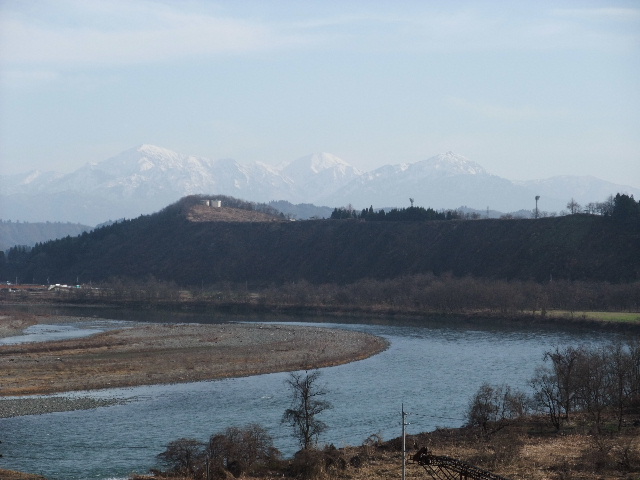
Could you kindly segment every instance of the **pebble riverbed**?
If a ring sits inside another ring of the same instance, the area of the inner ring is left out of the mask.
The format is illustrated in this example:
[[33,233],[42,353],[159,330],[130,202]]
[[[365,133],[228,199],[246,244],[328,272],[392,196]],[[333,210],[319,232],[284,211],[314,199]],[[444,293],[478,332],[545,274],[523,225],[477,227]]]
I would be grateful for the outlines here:
[[38,415],[47,413],[90,409],[120,404],[124,403],[126,400],[118,399],[99,399],[87,397],[80,397],[76,398],[54,396],[50,397],[18,398],[0,399],[0,418],[5,418],[29,415]]

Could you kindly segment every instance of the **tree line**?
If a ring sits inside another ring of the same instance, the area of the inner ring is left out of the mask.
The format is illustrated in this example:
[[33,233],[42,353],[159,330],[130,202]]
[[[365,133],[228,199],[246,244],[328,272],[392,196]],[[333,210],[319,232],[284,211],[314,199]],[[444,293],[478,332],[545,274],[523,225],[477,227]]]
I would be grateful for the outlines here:
[[[358,211],[350,205],[343,207],[335,207],[329,219],[337,220],[344,219],[356,219],[370,221],[416,221],[470,219],[475,220],[482,218],[479,213],[464,214],[459,210],[445,209],[437,211],[432,208],[417,207],[413,205],[413,199],[410,198],[411,206],[406,208],[381,209],[374,211],[373,206]],[[632,195],[618,193],[610,196],[603,202],[592,202],[582,205],[573,198],[568,201],[566,206],[568,213],[572,215],[579,214],[598,215],[615,218],[619,220],[631,220],[640,218],[640,201],[636,201]],[[550,216],[548,212],[540,212],[535,209],[530,215],[535,218]],[[511,219],[516,217],[510,214],[505,214],[500,218]]]
[[451,220],[465,218],[458,210],[447,210],[437,211],[431,208],[417,207],[413,206],[406,208],[394,208],[387,211],[381,209],[376,212],[372,206],[359,212],[354,209],[350,206],[345,207],[335,208],[329,218],[333,220],[340,219],[356,219],[370,221],[416,221],[439,220]]
[[[259,292],[261,302],[274,305],[289,305],[332,306],[413,312],[441,312],[446,313],[491,312],[506,315],[516,313],[538,314],[544,317],[550,310],[583,311],[640,311],[640,282],[617,284],[598,282],[575,281],[560,279],[542,283],[531,281],[486,279],[468,276],[458,277],[451,275],[418,274],[383,280],[363,279],[346,285],[330,284],[315,285],[305,281],[269,287]],[[227,284],[227,298],[237,297],[239,289]]]
[[534,315],[545,317],[553,310],[567,311],[570,315],[583,311],[636,312],[640,310],[640,282],[614,284],[610,283],[562,280],[553,280],[544,283],[514,280],[510,281],[470,277],[457,277],[450,275],[418,274],[383,280],[363,279],[346,285],[334,284],[315,284],[305,281],[266,286],[229,282],[197,287],[180,287],[174,282],[161,281],[150,275],[140,280],[116,277],[79,288],[55,293],[63,300],[142,303],[154,305],[195,303],[213,307],[243,306],[249,309],[279,309],[289,307],[297,307],[334,310],[423,314],[436,313],[453,314]]
[[603,202],[590,202],[583,206],[572,198],[566,206],[570,214],[576,214],[583,213],[587,214],[609,216],[621,220],[640,219],[640,200],[636,201],[632,195],[629,195],[617,193],[615,196],[611,195]]
[[612,425],[617,431],[621,431],[627,418],[635,418],[640,411],[640,338],[632,337],[623,342],[621,341],[598,347],[583,345],[576,347],[570,346],[545,352],[543,365],[539,366],[530,382],[531,395],[513,389],[507,385],[494,386],[484,383],[470,401],[467,413],[467,425],[481,428],[485,434],[490,434],[529,414],[543,415],[557,431],[580,415],[586,419],[590,429],[596,434],[602,433],[606,425]]

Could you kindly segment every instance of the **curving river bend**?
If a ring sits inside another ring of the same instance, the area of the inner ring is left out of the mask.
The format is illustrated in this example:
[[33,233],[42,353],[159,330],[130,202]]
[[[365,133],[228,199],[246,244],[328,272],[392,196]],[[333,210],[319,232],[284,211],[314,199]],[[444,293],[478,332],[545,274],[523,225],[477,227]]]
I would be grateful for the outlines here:
[[[329,393],[326,397],[334,406],[321,417],[330,428],[320,441],[338,446],[359,444],[371,434],[380,433],[385,440],[401,434],[401,404],[409,413],[408,433],[416,433],[442,426],[461,426],[469,399],[483,382],[505,384],[525,391],[536,366],[542,364],[543,353],[557,346],[606,343],[615,338],[615,334],[585,329],[507,327],[498,323],[472,326],[448,322],[389,324],[376,319],[360,318],[358,323],[317,323],[313,325],[359,330],[381,336],[390,341],[390,349],[368,359],[322,370],[322,379]],[[122,399],[121,404],[89,410],[0,419],[0,466],[41,474],[52,480],[108,479],[125,478],[130,472],[145,473],[156,465],[156,457],[170,441],[183,437],[191,437],[203,440],[227,427],[259,423],[270,431],[278,448],[287,456],[296,450],[296,443],[280,419],[290,400],[284,384],[286,373],[195,383],[83,392],[75,395]],[[193,317],[195,322],[221,321],[217,318]],[[265,321],[259,317],[243,317],[243,321]]]

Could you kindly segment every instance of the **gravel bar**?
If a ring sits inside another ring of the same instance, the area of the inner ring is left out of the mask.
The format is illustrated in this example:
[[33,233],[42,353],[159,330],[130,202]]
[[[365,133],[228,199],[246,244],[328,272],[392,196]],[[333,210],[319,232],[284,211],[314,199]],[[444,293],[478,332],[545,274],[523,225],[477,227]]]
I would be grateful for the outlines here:
[[[385,350],[389,345],[385,339],[357,331],[303,325],[238,323],[234,324],[145,324],[102,332],[87,337],[8,345],[0,345],[0,417],[94,408],[113,404],[120,400],[106,400],[70,395],[69,392],[78,392],[145,385],[180,383],[327,367],[364,359]],[[49,317],[23,319],[31,323],[48,323],[55,319]],[[0,322],[5,325],[14,319],[5,317]],[[70,317],[64,317],[65,323],[74,323]]]
[[118,399],[99,399],[87,397],[69,398],[71,397],[34,397],[30,398],[8,399],[0,399],[0,418],[5,418],[30,415],[37,415],[49,413],[80,410],[84,410],[115,405],[124,403],[124,400]]

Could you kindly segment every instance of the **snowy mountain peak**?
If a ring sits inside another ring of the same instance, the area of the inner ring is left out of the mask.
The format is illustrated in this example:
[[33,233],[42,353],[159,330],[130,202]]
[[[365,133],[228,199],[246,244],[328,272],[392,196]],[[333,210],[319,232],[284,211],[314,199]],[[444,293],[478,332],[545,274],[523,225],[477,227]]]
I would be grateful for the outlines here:
[[98,170],[117,177],[133,175],[139,173],[148,172],[157,169],[163,171],[183,168],[188,157],[165,148],[147,144],[144,144],[125,151],[115,156],[101,162],[93,167]]
[[61,174],[50,171],[45,172],[38,170],[34,170],[27,173],[21,181],[20,179],[20,184],[24,185],[33,184],[37,182],[47,182],[59,177],[63,175]]
[[360,171],[335,155],[328,153],[315,153],[297,159],[280,167],[282,175],[294,185],[294,189],[298,198],[317,198],[343,186],[361,175]]
[[313,178],[317,178],[321,177],[327,179],[331,178],[339,183],[343,183],[361,175],[360,171],[335,155],[328,153],[315,153],[297,159],[292,162],[281,167],[284,175],[296,182],[308,182]]
[[422,170],[426,170],[446,176],[455,175],[487,175],[488,173],[481,165],[449,150],[448,152],[437,155],[421,162],[414,164],[415,168]]
[[324,170],[337,167],[342,169],[350,167],[350,165],[338,157],[329,153],[322,152],[310,155],[310,165],[311,169],[314,173],[318,173]]
[[147,144],[143,144],[133,149],[146,155],[155,156],[161,157],[162,156],[168,157],[177,155],[177,153],[168,149],[161,147],[153,145]]
[[322,152],[308,155],[297,159],[283,167],[283,172],[288,175],[293,177],[306,176],[310,173],[314,174],[318,174],[326,170],[337,170],[344,172],[350,170],[359,176],[359,171],[340,158],[330,153]]

